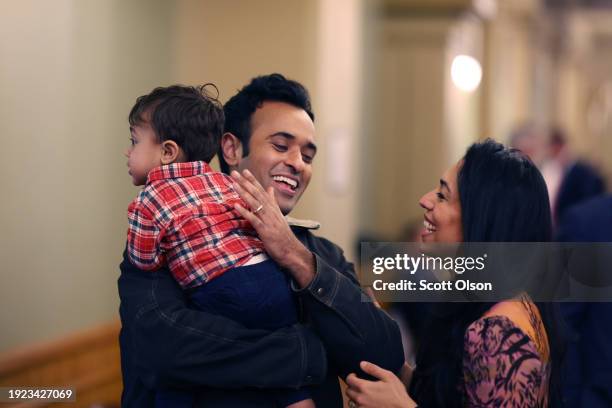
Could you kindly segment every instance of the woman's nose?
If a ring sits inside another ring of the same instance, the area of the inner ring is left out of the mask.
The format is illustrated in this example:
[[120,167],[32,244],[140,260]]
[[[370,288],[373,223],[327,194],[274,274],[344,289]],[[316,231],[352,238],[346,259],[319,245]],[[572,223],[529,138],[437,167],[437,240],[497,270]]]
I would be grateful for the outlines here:
[[419,204],[423,209],[428,210],[432,210],[433,208],[433,202],[431,198],[433,193],[433,190],[420,197],[422,198],[419,200]]

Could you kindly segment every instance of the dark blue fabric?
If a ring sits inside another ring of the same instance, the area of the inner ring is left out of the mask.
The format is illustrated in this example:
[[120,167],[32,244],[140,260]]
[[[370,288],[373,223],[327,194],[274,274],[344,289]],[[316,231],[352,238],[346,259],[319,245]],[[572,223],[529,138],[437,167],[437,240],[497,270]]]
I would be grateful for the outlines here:
[[[561,303],[561,309],[570,331],[564,368],[564,382],[562,388],[567,406],[596,408],[612,406],[612,303],[603,303],[574,302],[576,303]],[[591,199],[568,209],[562,218],[558,228],[557,239],[564,242],[612,242],[612,196],[604,196]]]
[[604,193],[605,189],[605,183],[597,171],[587,164],[581,162],[577,162],[569,168],[562,179],[559,189],[553,212],[555,216],[556,220],[561,220],[567,210],[573,206],[586,200]]
[[[200,310],[226,317],[240,323],[249,328],[271,330],[287,327],[297,323],[296,307],[287,275],[281,271],[277,264],[272,259],[256,264],[238,267],[231,269],[209,282],[189,292],[190,301]],[[155,408],[188,408],[193,406],[196,394],[185,391],[171,390],[157,390]],[[310,394],[304,389],[298,390],[270,390],[275,396],[278,405],[282,407],[310,398]]]
[[291,325],[297,322],[296,306],[291,291],[287,275],[281,271],[275,262],[270,260],[256,264],[234,268],[206,284],[199,287],[189,294],[190,299],[199,309],[227,317],[240,323],[249,328],[256,328],[272,330]]
[[329,241],[315,236],[306,228],[295,226],[291,228],[300,241],[313,253],[316,264],[316,276],[312,283],[298,294],[298,310],[301,323],[271,332],[258,329],[250,329],[225,317],[193,309],[187,304],[184,293],[165,267],[155,273],[140,270],[130,263],[125,252],[118,283],[122,326],[120,337],[123,381],[122,407],[152,407],[154,403],[154,389],[175,388],[197,390],[195,406],[199,408],[218,407],[251,408],[273,407],[277,405],[268,390],[272,388],[296,389],[308,385],[317,408],[339,408],[343,406],[338,377],[344,377],[352,371],[364,376],[359,367],[360,360],[367,360],[392,371],[399,370],[404,361],[399,329],[392,319],[372,302],[362,302],[364,295],[358,283],[353,265],[345,259],[341,249]]

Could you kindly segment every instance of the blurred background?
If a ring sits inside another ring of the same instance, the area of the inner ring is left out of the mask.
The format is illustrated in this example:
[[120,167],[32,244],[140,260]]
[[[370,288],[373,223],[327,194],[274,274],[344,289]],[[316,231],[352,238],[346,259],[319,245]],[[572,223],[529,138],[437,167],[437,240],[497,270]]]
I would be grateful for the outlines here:
[[593,194],[605,191],[612,174],[612,16],[612,0],[52,0],[0,0],[0,115],[2,194],[0,202],[3,232],[0,244],[0,379],[11,377],[24,362],[37,369],[53,351],[73,355],[64,340],[90,342],[107,335],[101,362],[115,355],[118,306],[116,282],[126,234],[126,207],[138,192],[129,180],[124,154],[129,138],[127,115],[136,98],[160,85],[216,83],[223,102],[256,75],[279,72],[302,83],[312,92],[320,151],[314,163],[314,177],[294,215],[322,222],[320,234],[339,244],[354,261],[360,238],[410,239],[423,214],[416,201],[436,185],[441,172],[459,159],[470,143],[488,136],[527,150],[544,171],[553,202],[563,189],[563,176],[577,162],[583,163],[599,183]]

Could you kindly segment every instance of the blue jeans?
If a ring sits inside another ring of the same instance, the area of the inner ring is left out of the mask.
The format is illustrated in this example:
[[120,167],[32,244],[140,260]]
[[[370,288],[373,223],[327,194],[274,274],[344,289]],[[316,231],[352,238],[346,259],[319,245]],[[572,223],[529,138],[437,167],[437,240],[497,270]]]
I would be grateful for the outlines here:
[[[200,310],[224,316],[240,323],[249,328],[257,328],[271,331],[297,323],[297,317],[296,308],[289,284],[289,279],[272,259],[263,262],[231,269],[209,282],[190,291],[189,296],[192,303]],[[176,390],[159,390],[156,394],[156,408],[169,407],[189,407],[193,405],[193,395],[187,392]],[[275,393],[278,405],[283,407],[311,397],[305,389],[291,390],[280,390],[276,389],[270,391]]]

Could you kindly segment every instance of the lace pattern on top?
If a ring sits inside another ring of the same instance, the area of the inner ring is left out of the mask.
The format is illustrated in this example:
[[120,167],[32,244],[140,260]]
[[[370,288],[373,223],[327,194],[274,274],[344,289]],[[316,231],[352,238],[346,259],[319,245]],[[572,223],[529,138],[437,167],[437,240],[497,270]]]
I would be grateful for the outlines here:
[[[466,331],[464,345],[463,370],[465,385],[465,405],[469,407],[546,407],[548,403],[548,386],[550,374],[550,367],[547,357],[535,343],[542,345],[541,338],[534,341],[511,320],[504,316],[490,316],[481,318],[470,325]],[[537,337],[546,334],[537,327],[541,324],[539,314],[534,314],[530,306],[529,312],[535,319],[533,326]],[[542,351],[548,351],[547,343]]]

